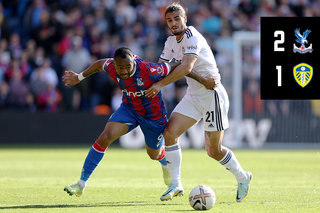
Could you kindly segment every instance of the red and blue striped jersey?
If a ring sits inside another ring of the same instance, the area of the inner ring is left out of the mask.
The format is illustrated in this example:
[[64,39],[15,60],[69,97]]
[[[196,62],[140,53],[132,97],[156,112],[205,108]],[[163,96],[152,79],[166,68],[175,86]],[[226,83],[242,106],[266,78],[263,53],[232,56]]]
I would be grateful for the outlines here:
[[114,79],[118,86],[121,90],[123,94],[122,101],[127,104],[130,108],[142,116],[148,119],[153,120],[165,119],[166,111],[164,103],[160,91],[155,98],[148,98],[145,94],[146,90],[155,82],[163,78],[168,75],[170,71],[166,63],[155,63],[147,62],[143,60],[138,56],[134,55],[134,60],[135,66],[132,73],[128,79],[126,80],[121,79],[119,75],[117,74],[115,66],[113,62],[114,58],[107,59],[103,66],[104,71],[108,72],[110,76]]

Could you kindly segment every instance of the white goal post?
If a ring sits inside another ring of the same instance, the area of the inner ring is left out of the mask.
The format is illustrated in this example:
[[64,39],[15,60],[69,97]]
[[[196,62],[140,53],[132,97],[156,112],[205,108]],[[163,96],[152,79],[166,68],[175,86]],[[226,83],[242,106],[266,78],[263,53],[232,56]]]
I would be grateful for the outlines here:
[[238,31],[233,33],[234,50],[233,59],[233,97],[232,101],[233,115],[234,129],[233,127],[234,133],[234,143],[237,148],[241,148],[243,143],[242,140],[242,111],[243,113],[242,106],[243,103],[242,100],[242,47],[244,43],[260,42],[260,32]]

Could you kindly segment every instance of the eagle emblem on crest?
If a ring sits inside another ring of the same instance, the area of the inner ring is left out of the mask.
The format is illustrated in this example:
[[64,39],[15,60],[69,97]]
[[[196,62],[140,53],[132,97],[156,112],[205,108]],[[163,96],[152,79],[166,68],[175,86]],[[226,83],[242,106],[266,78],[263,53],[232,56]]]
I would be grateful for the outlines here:
[[301,46],[299,48],[294,44],[293,52],[295,53],[297,52],[303,54],[308,53],[308,52],[312,53],[313,49],[312,48],[312,44],[309,45],[309,47],[307,47],[304,45],[308,43],[307,37],[311,32],[308,28],[301,36],[300,29],[296,29],[294,32],[297,39],[296,38],[296,42],[301,44]]

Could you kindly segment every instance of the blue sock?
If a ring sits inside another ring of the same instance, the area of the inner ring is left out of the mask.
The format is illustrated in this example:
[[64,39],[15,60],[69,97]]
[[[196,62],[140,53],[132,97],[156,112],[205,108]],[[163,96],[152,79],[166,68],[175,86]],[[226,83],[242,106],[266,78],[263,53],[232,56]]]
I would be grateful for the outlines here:
[[167,164],[166,158],[165,156],[162,160],[157,160],[164,166],[168,165]]
[[164,167],[165,165],[166,167],[167,163],[165,155],[165,149],[163,146],[162,150],[161,155],[158,160]]
[[98,165],[102,158],[103,158],[104,154],[106,148],[102,147],[96,142],[91,148],[85,160],[81,174],[81,176],[80,180],[87,182],[89,178],[95,169]]

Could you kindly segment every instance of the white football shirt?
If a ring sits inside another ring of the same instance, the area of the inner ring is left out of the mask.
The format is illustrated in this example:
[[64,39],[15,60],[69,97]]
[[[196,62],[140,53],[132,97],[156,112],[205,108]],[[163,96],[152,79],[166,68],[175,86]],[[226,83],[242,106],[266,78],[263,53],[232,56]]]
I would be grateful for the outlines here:
[[[164,49],[160,57],[160,59],[167,62],[173,58],[181,61],[184,55],[193,55],[197,57],[197,59],[194,65],[193,69],[201,75],[205,77],[211,76],[220,81],[220,76],[215,59],[210,47],[207,42],[205,38],[192,26],[188,26],[186,31],[182,38],[177,42],[175,35],[170,35],[165,43]],[[188,89],[188,94],[199,94],[204,93],[208,91],[204,86],[195,80],[191,78],[187,77]]]

